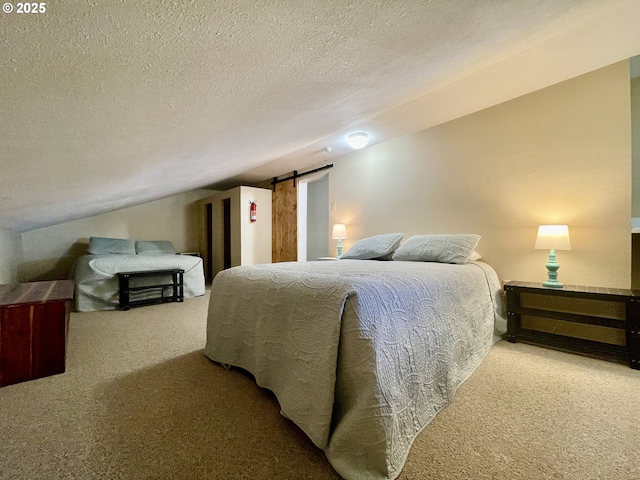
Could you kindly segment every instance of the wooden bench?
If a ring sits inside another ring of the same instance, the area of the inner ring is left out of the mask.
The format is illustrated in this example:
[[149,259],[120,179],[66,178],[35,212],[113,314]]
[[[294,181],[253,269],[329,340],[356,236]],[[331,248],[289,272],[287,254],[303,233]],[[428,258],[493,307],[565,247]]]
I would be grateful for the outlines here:
[[[182,302],[184,298],[183,278],[184,270],[180,269],[167,269],[163,270],[136,271],[130,272],[121,272],[117,274],[119,278],[119,295],[120,307],[126,311],[133,307],[149,305],[170,302]],[[142,293],[155,291],[160,295],[135,299],[134,297]],[[138,284],[132,283],[131,280],[143,278],[148,278],[151,282],[145,282]],[[171,295],[165,296],[165,292],[170,289]],[[165,280],[168,276],[172,277],[170,281]]]

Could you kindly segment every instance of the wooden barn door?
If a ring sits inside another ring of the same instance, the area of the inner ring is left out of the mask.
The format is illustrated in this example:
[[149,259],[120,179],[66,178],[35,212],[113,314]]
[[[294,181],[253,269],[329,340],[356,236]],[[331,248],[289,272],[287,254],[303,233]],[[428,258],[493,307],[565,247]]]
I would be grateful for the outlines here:
[[273,241],[272,260],[274,263],[278,262],[297,261],[297,191],[295,179],[289,179],[275,184],[272,204],[273,208],[272,219],[272,231]]

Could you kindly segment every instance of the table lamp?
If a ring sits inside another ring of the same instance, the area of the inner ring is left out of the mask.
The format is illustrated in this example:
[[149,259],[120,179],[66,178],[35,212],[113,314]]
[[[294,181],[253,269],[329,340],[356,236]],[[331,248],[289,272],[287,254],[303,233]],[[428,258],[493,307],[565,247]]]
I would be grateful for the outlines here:
[[548,280],[542,286],[553,288],[562,288],[563,284],[557,281],[557,271],[560,266],[556,259],[555,250],[571,250],[569,234],[567,225],[540,225],[538,231],[537,237],[535,245],[535,249],[546,249],[550,250],[549,257],[546,267],[548,271]]
[[346,225],[344,224],[333,224],[333,233],[332,238],[338,240],[337,247],[337,251],[338,253],[337,258],[340,259],[342,255],[342,244],[341,240],[344,238],[347,238]]

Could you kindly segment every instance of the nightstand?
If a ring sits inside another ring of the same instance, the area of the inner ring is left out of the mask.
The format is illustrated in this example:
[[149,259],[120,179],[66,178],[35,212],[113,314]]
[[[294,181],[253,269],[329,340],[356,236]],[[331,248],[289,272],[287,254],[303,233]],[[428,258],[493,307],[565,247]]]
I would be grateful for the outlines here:
[[325,261],[340,260],[336,257],[320,257],[316,259],[319,261]]
[[634,369],[640,369],[640,291],[622,289],[567,285],[560,289],[544,287],[541,283],[510,281],[503,284],[507,299],[508,341],[513,343],[519,341],[587,355],[612,361],[627,363]]

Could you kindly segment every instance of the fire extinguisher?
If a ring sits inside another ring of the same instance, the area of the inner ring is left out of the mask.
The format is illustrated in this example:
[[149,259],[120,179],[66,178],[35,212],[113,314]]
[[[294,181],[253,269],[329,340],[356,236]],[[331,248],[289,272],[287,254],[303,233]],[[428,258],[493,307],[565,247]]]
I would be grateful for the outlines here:
[[257,221],[257,202],[253,201],[250,201],[250,220],[252,223]]

